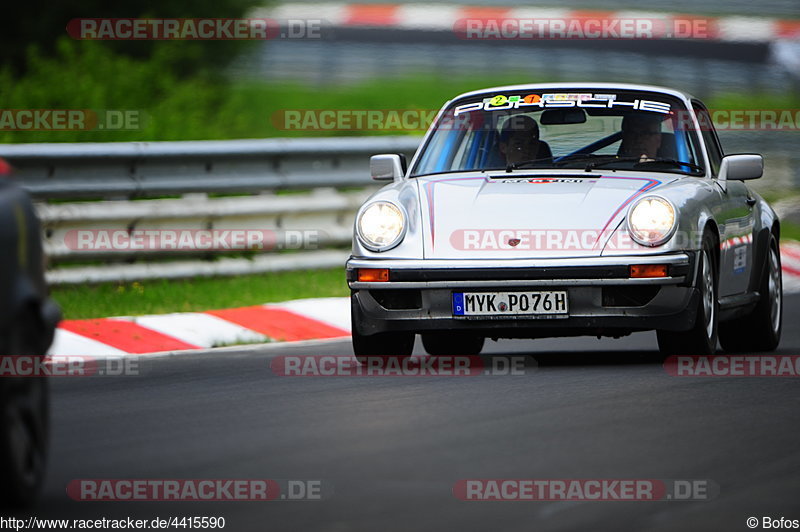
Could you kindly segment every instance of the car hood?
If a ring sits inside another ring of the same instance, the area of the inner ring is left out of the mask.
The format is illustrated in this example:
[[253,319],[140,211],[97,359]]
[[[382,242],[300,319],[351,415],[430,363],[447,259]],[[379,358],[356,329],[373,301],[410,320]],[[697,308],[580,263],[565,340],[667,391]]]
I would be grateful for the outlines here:
[[501,173],[491,174],[470,173],[414,177],[419,190],[425,258],[543,258],[599,256],[626,213],[628,206],[639,197],[679,177],[669,174],[652,174],[615,172],[611,175],[594,173],[537,174]]

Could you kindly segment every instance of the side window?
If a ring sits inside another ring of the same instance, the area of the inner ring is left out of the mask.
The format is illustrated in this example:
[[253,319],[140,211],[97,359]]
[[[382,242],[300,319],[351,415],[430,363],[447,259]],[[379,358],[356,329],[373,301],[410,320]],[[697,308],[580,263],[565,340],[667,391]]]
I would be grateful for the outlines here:
[[719,171],[722,157],[722,151],[714,129],[712,120],[706,108],[697,102],[693,102],[693,109],[697,116],[700,126],[700,132],[708,153],[713,175],[716,177]]

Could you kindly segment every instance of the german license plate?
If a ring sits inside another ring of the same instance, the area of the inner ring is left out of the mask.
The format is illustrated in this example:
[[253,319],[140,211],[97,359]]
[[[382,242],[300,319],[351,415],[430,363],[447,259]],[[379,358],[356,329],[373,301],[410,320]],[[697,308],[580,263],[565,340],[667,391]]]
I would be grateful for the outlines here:
[[453,315],[458,316],[491,316],[550,315],[565,315],[569,312],[567,291],[523,291],[521,292],[473,292],[453,293]]

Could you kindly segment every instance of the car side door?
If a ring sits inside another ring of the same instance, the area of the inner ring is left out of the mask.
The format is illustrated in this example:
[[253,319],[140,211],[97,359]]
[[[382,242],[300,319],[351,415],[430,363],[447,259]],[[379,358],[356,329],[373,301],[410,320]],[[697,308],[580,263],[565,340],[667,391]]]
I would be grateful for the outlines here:
[[[713,210],[720,230],[720,250],[719,293],[720,297],[740,294],[747,291],[752,270],[754,257],[753,234],[755,221],[752,198],[748,188],[742,181],[727,181],[723,184],[717,181],[721,203]],[[693,109],[701,126],[701,136],[705,144],[714,180],[718,178],[722,158],[724,154],[718,138],[709,112],[701,102],[694,100]]]

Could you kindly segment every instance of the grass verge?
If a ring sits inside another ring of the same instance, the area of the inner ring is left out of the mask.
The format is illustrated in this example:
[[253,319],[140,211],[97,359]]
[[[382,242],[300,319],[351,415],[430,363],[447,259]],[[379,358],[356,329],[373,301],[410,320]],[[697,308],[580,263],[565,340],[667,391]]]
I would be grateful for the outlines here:
[[780,234],[781,241],[790,240],[800,241],[800,224],[795,223],[786,221],[782,221],[781,224],[781,236]]
[[[44,57],[32,54],[28,71],[17,79],[8,69],[0,68],[0,97],[6,109],[92,109],[99,112],[127,110],[135,112],[138,121],[128,129],[104,129],[41,131],[0,131],[0,143],[39,142],[210,140],[249,138],[327,136],[355,136],[385,134],[423,134],[426,120],[413,120],[414,124],[380,129],[363,124],[362,129],[333,130],[311,124],[296,128],[286,118],[286,111],[309,110],[417,110],[430,117],[449,99],[460,93],[491,86],[556,80],[517,71],[501,72],[491,78],[472,75],[445,77],[433,71],[401,78],[375,79],[352,85],[326,85],[324,89],[306,84],[242,79],[227,80],[217,76],[198,76],[188,79],[174,76],[171,55],[158,53],[148,61],[117,55],[102,42],[64,40],[60,41],[54,57]],[[782,95],[752,93],[742,90],[707,98],[706,103],[710,109],[798,109],[800,97],[792,92]]]
[[52,297],[61,307],[65,319],[79,319],[198,311],[245,306],[303,298],[345,296],[349,295],[343,269],[335,269],[272,273],[224,278],[200,278],[180,280],[160,280],[92,285],[76,285],[54,286],[51,291]]
[[[51,294],[61,307],[65,319],[77,319],[200,311],[244,306],[314,297],[347,297],[349,293],[342,268],[293,272],[283,272],[225,278],[200,278],[180,280],[160,280],[92,285],[65,285],[52,287]],[[783,222],[781,226],[781,239],[800,241],[800,224]]]

